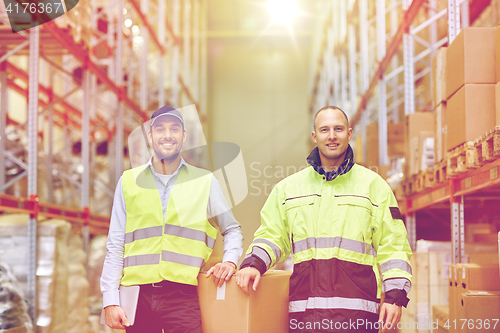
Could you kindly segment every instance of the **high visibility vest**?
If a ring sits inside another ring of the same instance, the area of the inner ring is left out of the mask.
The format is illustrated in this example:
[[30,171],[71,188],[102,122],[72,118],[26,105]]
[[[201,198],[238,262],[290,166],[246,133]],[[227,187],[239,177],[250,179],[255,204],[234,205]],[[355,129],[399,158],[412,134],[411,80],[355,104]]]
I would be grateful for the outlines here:
[[192,285],[197,285],[197,277],[201,268],[209,258],[213,250],[218,230],[209,223],[207,216],[207,208],[212,178],[212,174],[208,171],[188,165],[180,168],[178,176],[170,195],[164,219],[161,199],[150,168],[143,166],[125,171],[122,177],[122,185],[127,217],[124,247],[124,265],[121,285],[128,286],[133,285],[155,283],[165,280]]

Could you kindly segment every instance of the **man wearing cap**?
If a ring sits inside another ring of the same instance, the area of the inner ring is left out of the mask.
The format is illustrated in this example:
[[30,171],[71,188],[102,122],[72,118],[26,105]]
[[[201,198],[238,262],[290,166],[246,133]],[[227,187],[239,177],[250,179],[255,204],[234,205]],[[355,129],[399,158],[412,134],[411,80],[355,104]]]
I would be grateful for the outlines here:
[[[289,332],[353,332],[374,333],[396,327],[401,315],[401,307],[408,304],[407,293],[411,287],[412,276],[410,263],[411,251],[402,217],[393,193],[387,182],[374,172],[354,163],[353,152],[349,144],[352,134],[347,117],[341,109],[331,106],[320,109],[315,115],[312,136],[317,145],[307,157],[309,167],[284,179],[274,187],[261,212],[261,224],[236,276],[236,282],[247,295],[250,281],[254,281],[252,286],[255,291],[263,274],[276,263],[282,262],[292,253],[294,268],[290,279],[289,302]],[[385,301],[380,305],[382,288],[385,292]]]
[[[147,135],[154,152],[152,157],[147,164],[124,172],[116,187],[107,244],[107,252],[101,279],[101,287],[106,324],[113,329],[124,329],[128,332],[202,332],[201,317],[196,285],[200,269],[211,255],[218,228],[223,236],[224,257],[222,263],[217,264],[208,271],[206,277],[213,275],[216,284],[221,285],[233,275],[242,252],[242,235],[240,225],[235,219],[225,199],[219,183],[210,172],[187,164],[179,154],[186,137],[183,118],[180,112],[166,105],[153,113]],[[119,287],[140,286],[135,322],[131,325],[120,304]]]

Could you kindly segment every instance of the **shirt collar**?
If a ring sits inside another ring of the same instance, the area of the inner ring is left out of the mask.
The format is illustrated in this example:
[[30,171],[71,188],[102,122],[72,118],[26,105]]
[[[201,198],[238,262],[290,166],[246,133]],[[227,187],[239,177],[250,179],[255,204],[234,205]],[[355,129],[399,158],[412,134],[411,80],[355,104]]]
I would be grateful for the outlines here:
[[[186,167],[187,169],[187,164],[183,158],[182,156],[178,167],[175,172],[171,175],[178,173],[180,171],[181,167]],[[150,168],[150,169],[152,173],[156,173],[156,171],[155,171],[152,163],[153,157],[153,155],[149,160],[147,164],[146,163],[146,168]]]

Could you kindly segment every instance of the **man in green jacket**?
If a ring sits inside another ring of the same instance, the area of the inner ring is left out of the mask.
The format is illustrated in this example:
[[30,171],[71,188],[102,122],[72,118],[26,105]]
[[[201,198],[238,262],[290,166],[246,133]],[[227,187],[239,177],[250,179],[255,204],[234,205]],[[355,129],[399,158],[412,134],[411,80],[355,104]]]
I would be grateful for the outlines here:
[[[311,166],[286,178],[275,186],[261,211],[261,224],[235,278],[237,283],[248,295],[248,284],[253,280],[253,290],[257,288],[261,275],[277,263],[283,261],[292,253],[294,268],[290,281],[289,326],[290,331],[325,332],[377,332],[382,327],[384,332],[398,323],[401,316],[401,306],[406,306],[409,301],[406,296],[411,287],[410,249],[404,224],[393,193],[388,184],[376,173],[354,163],[353,152],[349,144],[352,134],[348,119],[344,112],[337,107],[327,106],[318,111],[315,117],[312,137],[317,146],[306,159]],[[384,303],[380,305],[382,290],[386,293]]]

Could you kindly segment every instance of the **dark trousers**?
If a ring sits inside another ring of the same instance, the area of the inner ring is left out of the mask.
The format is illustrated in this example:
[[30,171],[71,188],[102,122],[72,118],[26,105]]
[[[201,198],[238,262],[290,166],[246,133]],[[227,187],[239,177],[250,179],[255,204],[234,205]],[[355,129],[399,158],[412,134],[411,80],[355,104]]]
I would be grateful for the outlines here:
[[126,329],[126,333],[163,333],[183,333],[202,333],[201,314],[196,286],[176,283],[167,281],[160,282],[162,283],[151,285],[141,285],[140,290],[134,325]]

